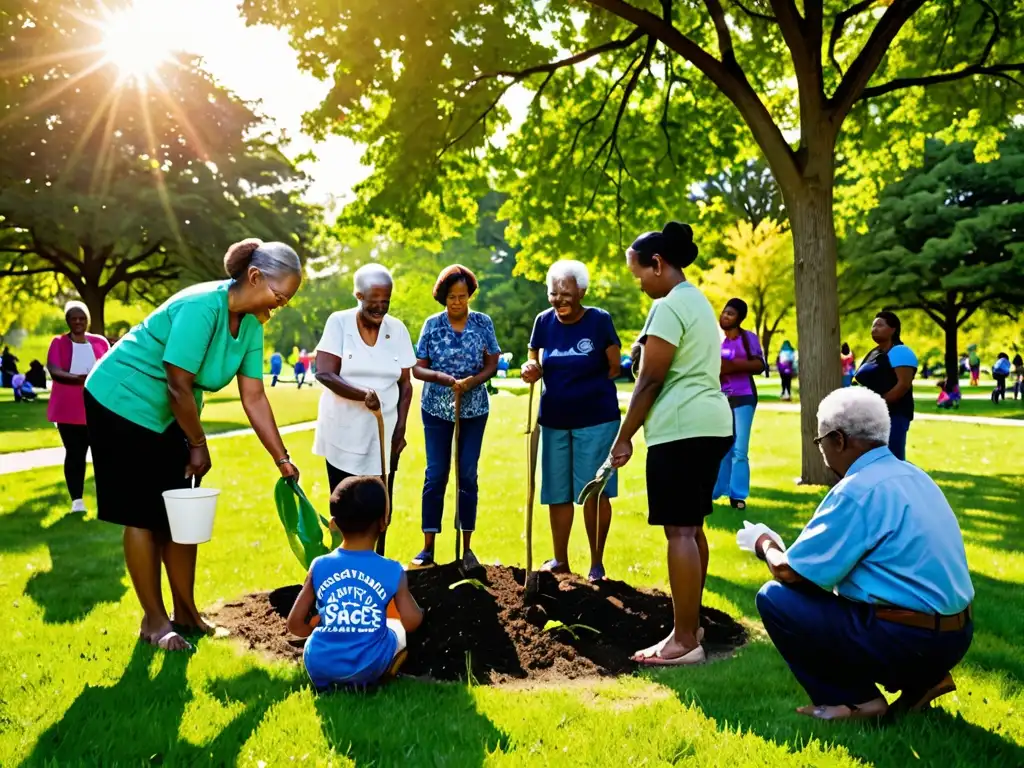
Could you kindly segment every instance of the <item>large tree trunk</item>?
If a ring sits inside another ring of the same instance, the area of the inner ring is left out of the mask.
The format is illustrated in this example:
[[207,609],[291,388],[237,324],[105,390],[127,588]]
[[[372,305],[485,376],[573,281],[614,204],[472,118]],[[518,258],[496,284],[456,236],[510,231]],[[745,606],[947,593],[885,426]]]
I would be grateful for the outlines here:
[[817,411],[820,400],[841,386],[840,341],[837,274],[837,246],[833,215],[833,192],[831,182],[821,183],[815,178],[786,195],[793,235],[795,255],[795,284],[799,361],[802,450],[801,481],[806,484],[829,485],[835,479],[824,465],[813,439],[817,434]]
[[958,332],[958,325],[956,319],[956,309],[952,317],[947,314],[943,328],[945,339],[945,349],[944,358],[945,376],[948,383],[958,383],[959,375]]
[[105,304],[106,292],[93,286],[87,284],[79,288],[81,298],[88,308],[91,316],[90,332],[99,335],[105,335]]

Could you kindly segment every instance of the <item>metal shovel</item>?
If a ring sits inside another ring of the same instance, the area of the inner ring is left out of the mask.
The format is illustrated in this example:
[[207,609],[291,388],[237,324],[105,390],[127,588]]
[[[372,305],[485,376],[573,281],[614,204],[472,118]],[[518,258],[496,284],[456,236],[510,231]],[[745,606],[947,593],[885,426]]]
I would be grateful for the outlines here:
[[455,491],[455,562],[461,565],[461,552],[462,528],[460,511],[461,505],[460,482],[460,437],[461,391],[456,390],[454,394],[454,444],[453,448],[454,456]]

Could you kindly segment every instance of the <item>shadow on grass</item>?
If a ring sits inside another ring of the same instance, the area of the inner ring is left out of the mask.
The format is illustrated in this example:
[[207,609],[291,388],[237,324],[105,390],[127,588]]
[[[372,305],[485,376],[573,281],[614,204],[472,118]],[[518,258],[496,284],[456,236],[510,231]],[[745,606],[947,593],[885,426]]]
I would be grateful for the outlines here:
[[187,678],[187,669],[192,655],[181,653],[162,653],[160,671],[151,679],[149,669],[157,650],[140,642],[135,647],[122,677],[114,686],[87,686],[59,721],[41,735],[23,766],[83,764],[97,765],[159,763],[176,747],[181,719],[192,697]]
[[1011,475],[978,475],[941,471],[929,473],[933,480],[940,486],[957,515],[965,538],[971,542],[1007,551],[1020,552],[1024,549],[1024,477]]
[[125,570],[122,545],[122,528],[95,520],[85,520],[81,515],[68,513],[47,527],[42,524],[54,509],[69,506],[63,481],[48,487],[13,511],[0,517],[0,551],[7,552],[23,551],[43,544],[48,548],[51,561],[50,570],[33,572],[23,592],[42,607],[42,620],[47,623],[68,623],[77,621],[87,615],[100,603],[118,603],[126,592],[123,580]]
[[508,738],[484,715],[478,711],[470,687],[457,684],[430,684],[406,679],[368,694],[338,693],[317,696],[316,707],[324,735],[337,752],[352,759],[357,766],[386,765],[483,765],[489,754],[509,749]]
[[1024,748],[992,732],[939,708],[907,717],[891,726],[852,722],[832,723],[817,721],[795,713],[795,707],[807,703],[807,698],[772,645],[760,642],[749,645],[732,660],[706,667],[699,681],[685,671],[667,671],[647,675],[653,680],[672,689],[683,704],[693,705],[715,720],[720,729],[751,731],[766,740],[792,747],[813,746],[813,742],[844,747],[857,758],[877,766],[947,765],[1024,766]]

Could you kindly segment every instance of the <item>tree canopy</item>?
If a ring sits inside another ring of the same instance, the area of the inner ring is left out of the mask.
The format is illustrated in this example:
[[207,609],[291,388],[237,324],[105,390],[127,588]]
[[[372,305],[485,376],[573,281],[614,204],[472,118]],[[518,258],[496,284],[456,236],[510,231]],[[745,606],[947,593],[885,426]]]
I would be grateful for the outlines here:
[[[520,268],[534,276],[559,255],[571,252],[600,269],[622,269],[621,247],[634,235],[672,218],[693,219],[699,214],[689,187],[733,164],[763,156],[778,183],[792,227],[799,331],[804,358],[802,390],[803,477],[821,483],[828,479],[813,444],[817,403],[840,382],[835,220],[836,173],[872,168],[872,151],[966,119],[972,107],[990,124],[1020,109],[1022,92],[1012,76],[1024,68],[1024,10],[1012,0],[974,2],[907,0],[840,2],[778,0],[684,3],[677,0],[493,0],[392,0],[242,0],[249,21],[287,27],[303,67],[333,84],[328,97],[306,120],[315,133],[339,132],[365,144],[374,173],[359,189],[360,203],[352,212],[366,221],[389,220],[442,230],[471,214],[481,178],[495,177],[508,198],[509,239],[524,250]],[[521,125],[513,125],[505,96],[524,92],[532,98]]]
[[957,378],[958,330],[981,308],[1012,313],[1024,308],[1024,131],[1014,130],[999,144],[997,156],[983,163],[978,159],[976,142],[945,143],[928,141],[921,165],[882,190],[878,207],[868,215],[863,233],[850,238],[843,249],[847,267],[843,276],[851,292],[866,300],[897,308],[921,310],[943,330],[946,339],[945,364],[948,377]]
[[0,15],[0,250],[0,276],[19,282],[37,275],[54,275],[71,286],[91,308],[94,331],[104,331],[103,301],[114,292],[124,300],[137,295],[156,302],[176,286],[179,278],[204,279],[220,274],[221,257],[228,243],[249,236],[285,241],[300,249],[305,239],[310,211],[299,199],[306,181],[283,152],[279,138],[260,130],[262,119],[251,107],[220,86],[188,55],[165,64],[150,78],[128,78],[102,52],[99,23],[102,4],[43,0],[16,4],[16,10]]

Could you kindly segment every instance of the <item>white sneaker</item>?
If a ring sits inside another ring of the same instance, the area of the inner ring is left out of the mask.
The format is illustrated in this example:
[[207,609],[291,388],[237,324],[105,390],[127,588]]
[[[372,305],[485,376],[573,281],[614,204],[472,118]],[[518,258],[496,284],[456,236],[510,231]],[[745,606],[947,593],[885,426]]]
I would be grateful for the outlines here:
[[83,499],[75,499],[72,503],[72,513],[86,513],[86,508]]

